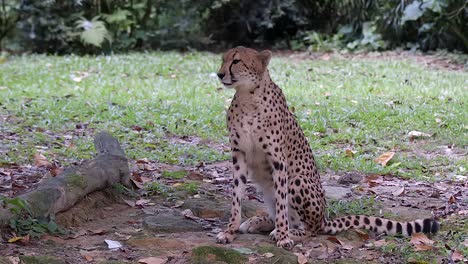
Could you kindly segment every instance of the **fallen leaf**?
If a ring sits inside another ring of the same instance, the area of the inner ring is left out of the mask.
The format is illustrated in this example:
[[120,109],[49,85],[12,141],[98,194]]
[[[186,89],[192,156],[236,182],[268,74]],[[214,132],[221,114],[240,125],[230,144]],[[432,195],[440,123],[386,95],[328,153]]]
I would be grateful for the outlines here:
[[297,256],[297,260],[298,264],[307,264],[308,262],[308,260],[306,256],[301,253],[293,253]]
[[184,203],[184,201],[178,200],[180,201],[176,201],[176,203],[170,208],[176,208],[181,207]]
[[97,229],[93,230],[90,230],[91,234],[96,235],[101,235],[105,233],[105,230],[101,229]]
[[389,243],[384,239],[380,239],[382,240],[372,241],[369,243],[365,244],[365,247],[369,247],[367,248],[374,247],[381,247]]
[[156,257],[150,257],[146,258],[140,259],[139,258],[138,263],[149,264],[162,264],[166,263],[167,259],[160,258]]
[[77,237],[83,236],[87,234],[87,231],[83,230],[78,230],[80,231],[76,232],[69,236],[69,238],[74,239],[79,238]]
[[264,253],[263,255],[260,255],[266,258],[271,258],[275,255],[274,254],[270,252],[266,252],[268,253]]
[[353,158],[356,153],[357,152],[350,149],[346,149],[345,151],[345,155],[348,157]]
[[334,236],[330,236],[326,238],[328,239],[326,240],[328,240],[340,245],[343,245],[343,242],[336,237]]
[[57,167],[56,165],[52,165],[54,166],[50,169],[50,173],[52,177],[54,177],[58,175],[63,172],[63,168]]
[[191,171],[190,171],[187,176],[188,179],[193,180],[203,180],[203,174],[197,172]]
[[434,243],[435,242],[431,240],[423,233],[413,233],[411,237],[410,243],[413,245],[416,251],[425,251],[434,249],[434,247],[432,246]]
[[191,210],[189,209],[184,209],[186,210],[182,211],[182,215],[183,215],[188,218],[194,220],[199,220],[200,218],[195,216]]
[[139,132],[143,130],[143,128],[137,125],[134,125],[130,128],[133,130]]
[[46,157],[39,153],[35,153],[37,154],[34,154],[34,163],[36,167],[47,167],[47,168],[52,166],[52,164],[48,161]]
[[140,182],[133,179],[130,180],[135,184],[135,186],[139,189],[144,189],[144,187],[145,187],[143,183]]
[[61,244],[65,243],[64,239],[63,239],[59,237],[48,235],[46,234],[42,236],[40,240],[43,241],[52,241],[58,244]]
[[136,203],[137,202],[129,200],[123,199],[122,200],[131,207],[135,207]]
[[395,152],[387,152],[385,153],[384,153],[374,160],[375,162],[381,164],[384,168],[388,162],[392,159],[395,154]]
[[367,241],[369,238],[369,234],[359,229],[353,229],[354,232],[358,234],[360,238],[364,241]]
[[452,197],[451,195],[448,201],[448,203],[453,204],[457,203],[455,196],[452,195]]
[[85,261],[92,262],[93,261],[93,257],[89,255],[84,255],[83,257],[87,260]]
[[108,246],[109,249],[117,249],[123,247],[123,246],[120,242],[112,240],[105,239],[104,241],[105,241]]
[[24,245],[25,245],[29,244],[30,240],[30,236],[28,233],[27,235],[23,237],[24,238],[19,241]]
[[382,183],[383,181],[382,176],[377,174],[373,174],[371,175],[370,175],[365,178],[365,182],[367,182],[369,188],[372,188]]
[[151,200],[147,199],[140,199],[135,202],[135,206],[143,206],[149,203]]
[[142,158],[144,159],[140,159],[135,162],[137,163],[144,164],[149,163],[149,160],[146,158]]
[[430,245],[418,244],[419,245],[414,245],[415,251],[424,251],[437,249],[435,247]]
[[23,237],[19,237],[15,236],[15,237],[8,239],[8,243],[14,243],[23,239]]
[[401,188],[396,191],[391,194],[396,197],[400,196],[405,193],[405,187],[403,187]]
[[412,140],[416,138],[420,138],[431,137],[431,135],[429,134],[418,131],[410,131],[408,134],[409,138]]

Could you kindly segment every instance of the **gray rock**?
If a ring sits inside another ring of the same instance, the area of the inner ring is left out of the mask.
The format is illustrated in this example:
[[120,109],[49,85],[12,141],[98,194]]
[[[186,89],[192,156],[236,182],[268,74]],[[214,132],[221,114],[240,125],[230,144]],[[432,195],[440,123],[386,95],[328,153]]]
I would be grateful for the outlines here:
[[335,186],[323,186],[325,190],[325,194],[326,198],[330,199],[334,199],[339,200],[346,198],[351,192],[350,188],[339,187]]
[[189,219],[182,215],[179,211],[174,210],[170,211],[159,212],[153,215],[149,216],[144,219],[144,227],[157,232],[166,233],[184,232],[197,231],[202,231],[203,229],[202,225],[193,220]]

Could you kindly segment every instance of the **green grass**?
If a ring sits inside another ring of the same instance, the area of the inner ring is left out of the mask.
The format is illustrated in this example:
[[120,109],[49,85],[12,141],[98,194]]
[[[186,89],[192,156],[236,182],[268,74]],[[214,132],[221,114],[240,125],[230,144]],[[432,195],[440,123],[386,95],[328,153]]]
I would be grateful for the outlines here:
[[[230,154],[212,148],[205,144],[194,144],[170,139],[174,137],[196,136],[211,144],[228,143],[225,121],[225,108],[233,94],[233,90],[217,90],[221,86],[218,80],[209,74],[217,71],[221,56],[208,53],[191,53],[160,52],[110,56],[88,57],[25,56],[15,57],[0,66],[0,115],[9,117],[1,125],[1,133],[12,138],[0,137],[0,162],[30,163],[38,147],[46,147],[45,156],[66,162],[94,156],[92,137],[95,132],[104,129],[108,130],[120,140],[130,158],[136,159],[147,158],[175,164],[192,164],[227,159]],[[433,179],[463,174],[468,165],[466,160],[437,154],[437,146],[453,144],[458,151],[467,147],[468,109],[467,73],[432,69],[406,61],[396,60],[364,60],[332,59],[328,61],[298,60],[282,57],[272,59],[270,70],[272,77],[283,90],[315,152],[321,169],[327,167],[336,171],[358,170],[368,173],[392,173],[410,178]],[[394,161],[398,166],[381,167],[372,162],[379,154],[392,150],[396,151]],[[433,138],[411,142],[406,135],[411,129],[433,134]],[[355,158],[349,158],[343,153],[347,147],[357,151]],[[72,79],[84,71],[89,75],[78,83]],[[434,159],[415,153],[419,150],[434,154]],[[81,126],[86,129],[77,130]]]

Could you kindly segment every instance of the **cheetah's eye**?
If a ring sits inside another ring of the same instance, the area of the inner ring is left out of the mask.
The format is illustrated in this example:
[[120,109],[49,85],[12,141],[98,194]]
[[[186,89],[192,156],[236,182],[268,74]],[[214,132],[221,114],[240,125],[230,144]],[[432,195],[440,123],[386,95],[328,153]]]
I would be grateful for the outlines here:
[[241,61],[237,59],[234,59],[232,63],[235,64],[239,63]]

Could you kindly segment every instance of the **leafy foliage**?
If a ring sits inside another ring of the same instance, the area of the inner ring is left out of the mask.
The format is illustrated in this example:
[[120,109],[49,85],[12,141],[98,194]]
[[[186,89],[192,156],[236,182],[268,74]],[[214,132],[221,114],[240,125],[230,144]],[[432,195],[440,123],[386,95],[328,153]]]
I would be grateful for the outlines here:
[[106,39],[111,43],[111,38],[109,34],[103,21],[99,21],[99,16],[96,16],[90,21],[84,18],[83,17],[76,21],[76,28],[81,30],[80,38],[83,43],[92,45],[97,47],[101,47],[101,46]]
[[51,215],[50,217],[46,218],[37,219],[32,216],[31,210],[28,204],[23,200],[17,197],[16,198],[0,197],[0,202],[5,206],[10,206],[10,211],[14,214],[14,218],[11,219],[9,223],[10,228],[19,236],[24,236],[28,235],[32,237],[39,237],[46,233],[55,234],[64,234],[68,231],[57,225],[55,221],[55,216]]
[[[0,8],[0,42],[3,38],[4,47],[42,52],[63,53],[74,51],[85,52],[93,52],[111,50],[170,48],[174,49],[226,47],[236,45],[287,47],[292,48],[329,49],[344,49],[355,50],[364,49],[377,50],[403,46],[425,50],[430,50],[439,48],[468,51],[467,26],[468,9],[466,0],[346,0],[341,1],[327,0],[286,0],[282,1],[264,0],[255,1],[243,0],[184,0],[180,1],[124,0],[71,0],[65,1],[1,0],[3,4]],[[107,39],[109,45],[103,45]]]

